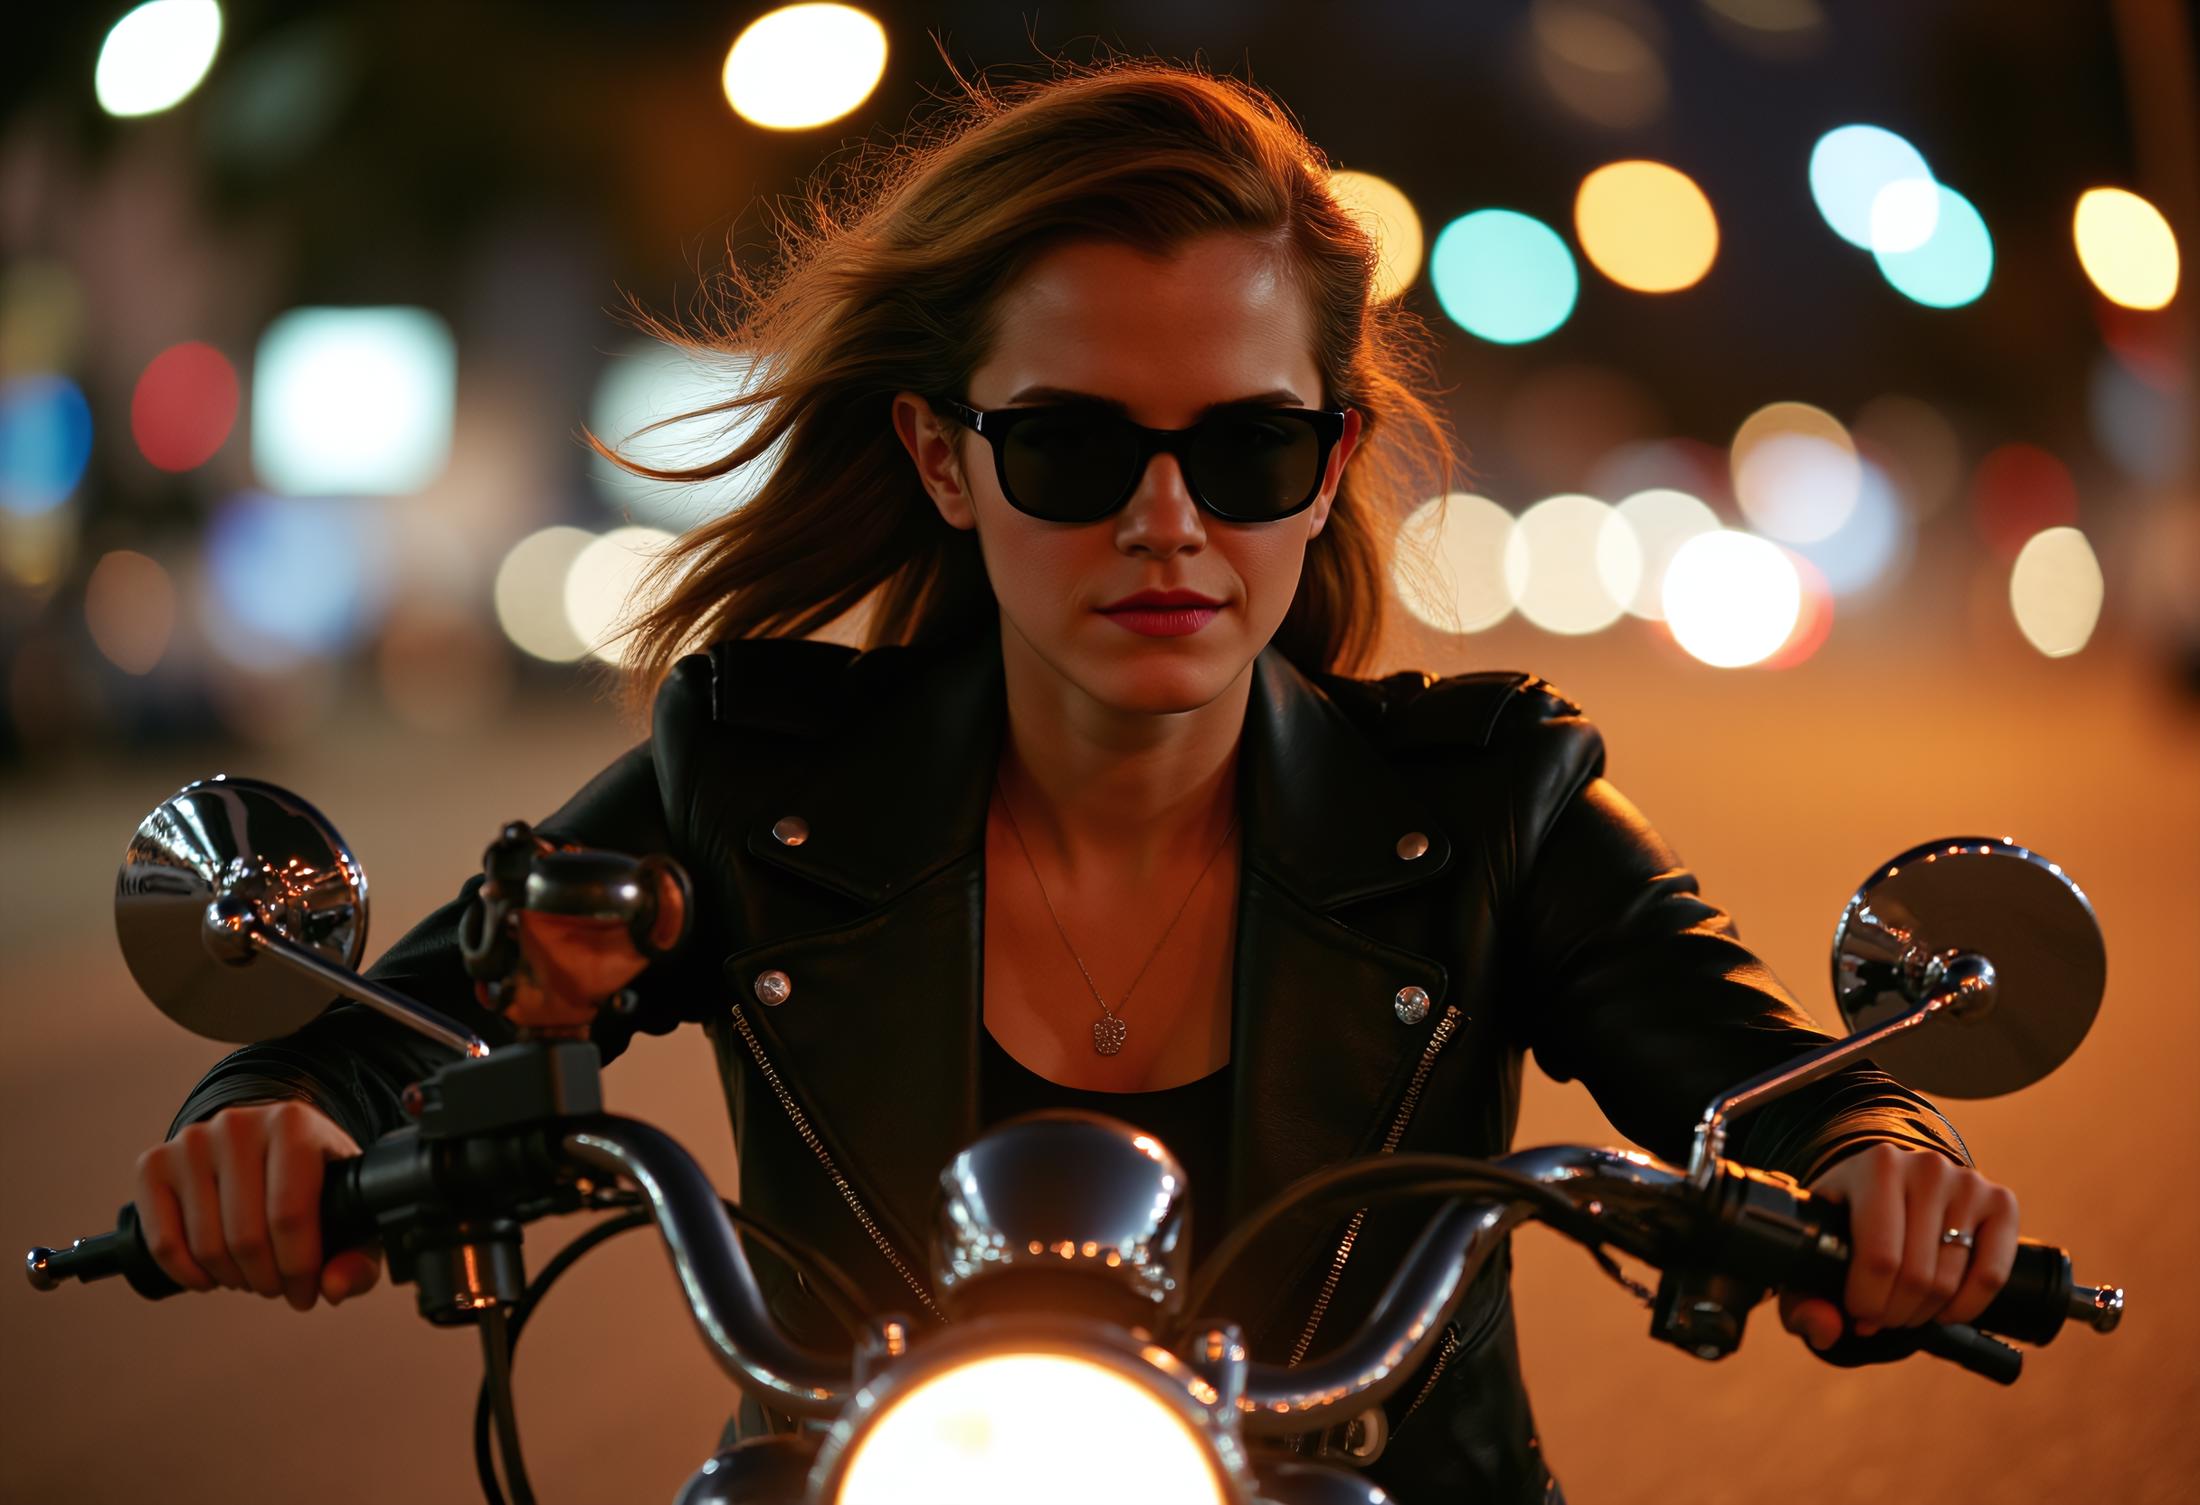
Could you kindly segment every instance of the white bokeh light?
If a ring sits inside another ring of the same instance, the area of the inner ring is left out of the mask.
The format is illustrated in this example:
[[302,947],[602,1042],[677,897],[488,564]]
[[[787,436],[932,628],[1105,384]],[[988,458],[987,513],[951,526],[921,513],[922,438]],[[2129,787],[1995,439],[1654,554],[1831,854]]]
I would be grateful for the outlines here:
[[1707,504],[1694,495],[1672,488],[1651,488],[1624,498],[1614,511],[1630,525],[1640,548],[1641,564],[1637,586],[1624,607],[1632,615],[1657,621],[1663,617],[1661,590],[1665,572],[1678,548],[1690,538],[1720,528],[1717,516]]
[[590,542],[578,553],[565,577],[563,595],[566,617],[571,631],[595,657],[614,664],[621,663],[630,641],[620,636],[621,629],[637,615],[636,591],[644,572],[675,536],[660,529],[635,526],[614,529]]
[[107,33],[95,66],[94,91],[101,108],[114,117],[139,117],[171,109],[194,91],[210,69],[222,38],[223,18],[217,0],[151,0],[125,14]]
[[2096,555],[2084,534],[2074,527],[2060,526],[2043,530],[2025,543],[2012,567],[2009,591],[2012,610],[2021,632],[2032,646],[2049,658],[2075,655],[2087,645],[2097,625],[2104,601],[2104,579]]
[[872,94],[884,73],[888,49],[885,31],[876,19],[855,6],[833,3],[805,3],[787,6],[761,16],[742,31],[728,53],[722,75],[724,94],[737,113],[755,125],[781,130],[803,129],[828,123],[853,111]]
[[274,319],[259,341],[252,378],[252,459],[263,484],[278,494],[297,496],[401,495],[421,491],[442,472],[449,459],[455,415],[456,347],[448,324],[427,309],[408,307],[296,308]]
[[1734,668],[1760,662],[1781,649],[1796,626],[1802,607],[1802,584],[1793,564],[1777,544],[1731,529],[1691,537],[1675,552],[1663,578],[1662,602],[1668,624],[1677,642],[1695,658],[1713,667]]
[[498,568],[492,596],[500,626],[512,643],[533,657],[552,662],[572,662],[587,656],[590,646],[572,627],[566,608],[566,581],[577,558],[596,538],[585,529],[555,525],[528,535],[512,547]]
[[[1494,626],[1511,614],[1515,601],[1504,576],[1506,548],[1515,526],[1514,519],[1497,502],[1463,491],[1423,503],[1402,523],[1400,545],[1393,566],[1393,582],[1403,605],[1419,621],[1444,632],[1474,633]],[[1435,578],[1426,580],[1418,566],[1425,565]]]
[[1632,528],[1604,501],[1582,494],[1564,494],[1541,501],[1523,513],[1507,541],[1504,563],[1505,580],[1521,614],[1544,631],[1578,636],[1603,629],[1618,619],[1637,588],[1643,559]]

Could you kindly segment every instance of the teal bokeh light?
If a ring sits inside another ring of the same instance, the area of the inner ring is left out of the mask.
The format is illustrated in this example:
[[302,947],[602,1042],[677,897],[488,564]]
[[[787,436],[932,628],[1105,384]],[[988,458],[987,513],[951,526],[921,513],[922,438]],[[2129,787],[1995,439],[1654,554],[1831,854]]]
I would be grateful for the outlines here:
[[1935,308],[1957,308],[1975,300],[1987,289],[1993,270],[1993,244],[1983,219],[1967,199],[1943,185],[1939,187],[1939,213],[1935,230],[1923,244],[1909,251],[1873,253],[1887,281],[1911,300]]
[[1933,182],[1933,175],[1921,151],[1898,134],[1877,126],[1854,124],[1839,127],[1821,136],[1813,148],[1808,169],[1813,200],[1830,227],[1849,243],[1865,250],[1873,250],[1872,210],[1879,193],[1896,182],[1919,179]]
[[1446,315],[1473,335],[1496,343],[1521,344],[1545,337],[1567,321],[1579,296],[1579,273],[1572,254],[1561,237],[1542,221],[1513,211],[1488,208],[1452,220],[1437,237],[1430,258],[1430,282]]

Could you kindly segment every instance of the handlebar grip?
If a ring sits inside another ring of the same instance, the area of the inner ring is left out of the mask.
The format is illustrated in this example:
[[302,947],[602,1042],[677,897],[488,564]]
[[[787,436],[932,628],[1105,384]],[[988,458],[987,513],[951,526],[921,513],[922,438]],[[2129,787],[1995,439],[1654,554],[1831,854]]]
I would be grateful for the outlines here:
[[[1985,1310],[1969,1324],[1975,1330],[2042,1346],[2055,1338],[2073,1310],[2077,1291],[2068,1251],[2032,1238],[2020,1239],[2008,1279]],[[1848,1240],[1848,1209],[1845,1204],[1812,1200],[1807,1214],[1823,1233],[1832,1235],[1838,1242],[1835,1248],[1820,1247],[1812,1282],[1820,1293],[1838,1302],[1845,1285],[1851,1250]]]
[[[183,1290],[153,1258],[144,1240],[134,1203],[121,1207],[114,1231],[82,1239],[65,1249],[32,1248],[26,1257],[26,1272],[34,1288],[46,1291],[66,1280],[85,1282],[121,1275],[142,1298],[160,1300]],[[375,1221],[360,1192],[359,1170],[363,1157],[347,1157],[327,1162],[321,1191],[320,1210],[325,1255],[370,1242],[376,1234]]]

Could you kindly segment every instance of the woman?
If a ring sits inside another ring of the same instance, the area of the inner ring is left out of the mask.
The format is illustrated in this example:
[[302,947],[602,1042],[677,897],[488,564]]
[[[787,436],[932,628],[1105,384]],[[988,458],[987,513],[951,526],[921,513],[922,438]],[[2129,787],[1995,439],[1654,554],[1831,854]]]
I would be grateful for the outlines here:
[[[855,170],[853,208],[822,194],[772,282],[736,284],[741,316],[714,343],[762,360],[724,411],[750,414],[747,437],[683,479],[716,478],[773,452],[771,477],[751,503],[682,540],[629,659],[655,703],[654,733],[542,826],[560,839],[679,857],[698,883],[695,939],[645,979],[639,1010],[598,1020],[604,1053],[691,1019],[711,1030],[740,1146],[743,1201],[836,1259],[882,1307],[933,1316],[921,1255],[933,1178],[982,1123],[1046,1101],[1103,1107],[1159,1132],[1189,1165],[1201,1245],[1297,1175],[1347,1155],[1397,1149],[1495,1155],[1510,1143],[1525,1049],[1554,1077],[1583,1079],[1623,1132],[1672,1159],[1711,1095],[1821,1039],[1602,771],[1601,741],[1576,708],[1527,675],[1347,677],[1371,650],[1397,517],[1449,464],[1405,315],[1369,301],[1373,247],[1327,192],[1320,160],[1269,98],[1236,83],[1143,62],[1083,72],[1000,99],[976,90],[958,130]],[[140,1166],[138,1198],[161,1261],[182,1283],[339,1301],[374,1281],[367,1255],[322,1260],[310,1214],[322,1162],[398,1124],[398,1092],[445,1057],[352,1005],[218,1064]],[[1729,1149],[1850,1202],[1859,1257],[1843,1303],[1854,1330],[1975,1316],[2006,1277],[2017,1233],[2014,1199],[1975,1173],[1944,1119],[1876,1070],[1852,1069],[1742,1121]],[[1502,1260],[1493,1262],[1436,1356],[1390,1404],[1370,1474],[1403,1498],[1555,1499],[1522,1392]],[[1296,1361],[1353,1330],[1426,1211],[1386,1209],[1334,1226],[1294,1225],[1216,1298],[1264,1359]],[[457,963],[454,927],[473,884],[394,947],[375,974],[498,1037]],[[793,1271],[768,1266],[764,1284],[780,1319],[817,1347],[842,1342]],[[1785,1302],[1788,1324],[1821,1348],[1845,1326],[1832,1302]],[[871,652],[801,640],[869,600]]]

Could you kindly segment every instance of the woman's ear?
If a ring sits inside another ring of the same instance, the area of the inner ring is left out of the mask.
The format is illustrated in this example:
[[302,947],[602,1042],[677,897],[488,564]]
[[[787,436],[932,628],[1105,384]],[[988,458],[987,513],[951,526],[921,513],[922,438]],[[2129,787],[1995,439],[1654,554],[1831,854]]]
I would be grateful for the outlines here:
[[975,515],[957,448],[963,429],[934,413],[929,403],[915,392],[902,391],[892,401],[892,418],[896,435],[912,459],[923,487],[946,523],[966,532],[975,528]]
[[1323,529],[1346,465],[1358,443],[1362,428],[1362,417],[1357,409],[1347,409],[1345,423],[1338,442],[1330,454],[1322,486],[1311,512],[1311,520],[1307,535],[1310,540],[1319,534]]

